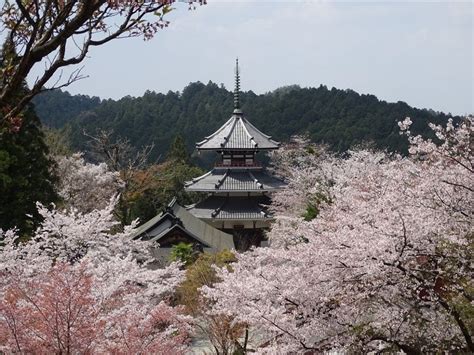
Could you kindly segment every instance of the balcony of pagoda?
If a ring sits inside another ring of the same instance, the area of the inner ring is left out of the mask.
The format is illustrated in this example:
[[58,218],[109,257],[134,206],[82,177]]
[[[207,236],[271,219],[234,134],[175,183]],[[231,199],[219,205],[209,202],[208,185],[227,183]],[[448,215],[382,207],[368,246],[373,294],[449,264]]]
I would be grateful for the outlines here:
[[243,169],[247,168],[252,169],[262,169],[263,165],[259,162],[255,162],[255,161],[251,162],[233,161],[229,162],[216,162],[215,164],[215,168],[234,169]]

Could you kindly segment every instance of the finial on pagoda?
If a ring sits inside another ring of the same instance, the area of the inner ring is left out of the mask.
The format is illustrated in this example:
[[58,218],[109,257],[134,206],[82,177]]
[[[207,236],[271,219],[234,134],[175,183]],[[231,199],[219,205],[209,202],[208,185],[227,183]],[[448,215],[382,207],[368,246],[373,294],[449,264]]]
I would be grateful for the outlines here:
[[243,113],[242,112],[240,106],[240,75],[238,62],[238,58],[236,58],[235,78],[234,100],[234,113],[239,114]]

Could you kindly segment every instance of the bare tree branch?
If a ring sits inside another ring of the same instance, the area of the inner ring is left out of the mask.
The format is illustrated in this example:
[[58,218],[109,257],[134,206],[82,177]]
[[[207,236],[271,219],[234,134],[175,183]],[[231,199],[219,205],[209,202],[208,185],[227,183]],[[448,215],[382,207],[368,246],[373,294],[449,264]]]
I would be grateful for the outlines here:
[[[156,32],[168,24],[162,17],[171,10],[170,5],[176,0],[161,0],[153,2],[140,2],[132,3],[103,0],[15,0],[4,5],[0,12],[0,31],[8,31],[8,39],[16,50],[17,60],[10,63],[9,72],[2,72],[3,76],[0,88],[0,109],[3,114],[3,122],[18,116],[35,95],[42,91],[47,84],[62,68],[79,64],[85,59],[91,46],[99,46],[119,38],[143,36],[144,40],[152,38]],[[15,97],[33,67],[43,61],[49,63],[36,81],[30,92],[19,99]],[[56,82],[55,87],[64,87],[79,79],[80,75],[71,75],[65,83]],[[198,2],[204,4],[204,0],[192,0]]]

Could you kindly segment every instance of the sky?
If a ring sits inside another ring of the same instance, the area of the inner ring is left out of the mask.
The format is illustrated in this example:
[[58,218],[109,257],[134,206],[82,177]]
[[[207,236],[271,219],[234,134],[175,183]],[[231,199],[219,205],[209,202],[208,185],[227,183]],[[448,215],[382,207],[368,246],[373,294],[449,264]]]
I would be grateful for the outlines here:
[[474,6],[472,1],[333,1],[280,1],[276,0],[240,1],[208,0],[208,4],[189,11],[186,4],[177,4],[168,17],[169,27],[161,31],[150,42],[135,38],[116,41],[93,49],[84,65],[83,73],[89,76],[66,89],[71,92],[116,99],[127,95],[140,96],[147,90],[159,92],[180,91],[192,81],[223,83],[228,88],[233,88],[235,57],[240,61],[242,90],[264,93],[285,85],[297,84],[303,87],[315,87],[323,85],[375,95],[379,98],[390,102],[403,101],[412,106],[459,114],[474,113]]

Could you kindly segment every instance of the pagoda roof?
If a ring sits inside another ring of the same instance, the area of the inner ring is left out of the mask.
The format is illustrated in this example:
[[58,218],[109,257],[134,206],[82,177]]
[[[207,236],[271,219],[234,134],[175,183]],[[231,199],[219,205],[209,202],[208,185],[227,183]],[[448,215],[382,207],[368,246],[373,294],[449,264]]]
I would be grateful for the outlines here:
[[181,206],[173,199],[164,211],[136,229],[133,235],[133,239],[140,239],[154,241],[159,243],[161,239],[167,236],[171,232],[176,229],[180,229],[189,236],[208,248],[218,251],[226,249],[230,250],[235,248],[232,235],[228,234],[217,229],[196,217]]
[[270,200],[267,196],[246,197],[248,196],[240,197],[234,196],[230,197],[222,196],[211,196],[206,199],[194,205],[188,207],[188,211],[196,217],[201,219],[218,220],[273,220],[272,214],[268,213],[266,206],[270,204]]
[[211,135],[207,137],[202,141],[196,144],[196,149],[201,150],[266,150],[279,149],[280,143],[271,139],[271,137],[261,132],[245,118],[239,109],[236,109],[230,119],[215,132]]
[[214,168],[213,170],[186,183],[184,188],[188,191],[215,192],[229,192],[240,191],[257,192],[271,191],[283,188],[286,184],[281,180],[268,174],[265,170],[236,169]]

